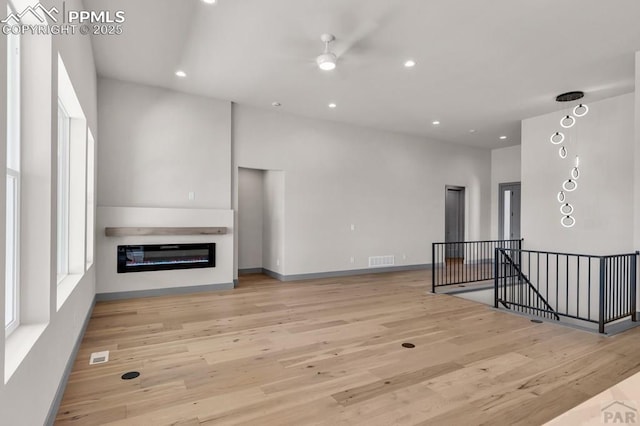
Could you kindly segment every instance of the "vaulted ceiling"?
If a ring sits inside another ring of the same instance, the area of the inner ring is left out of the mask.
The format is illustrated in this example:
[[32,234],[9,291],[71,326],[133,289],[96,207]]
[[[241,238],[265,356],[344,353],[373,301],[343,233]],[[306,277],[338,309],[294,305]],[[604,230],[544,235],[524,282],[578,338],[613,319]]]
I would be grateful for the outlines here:
[[[280,102],[282,112],[420,135],[466,145],[493,148],[520,143],[520,120],[563,108],[553,100],[557,94],[571,90],[585,90],[587,102],[634,91],[634,52],[640,50],[640,0],[218,0],[213,6],[198,0],[83,0],[86,7],[93,10],[123,10],[126,14],[122,35],[92,37],[98,72],[101,76],[158,86],[270,109],[272,102]],[[332,47],[338,55],[338,67],[332,73],[318,70],[314,58],[324,50],[319,35],[329,32],[337,37]],[[418,63],[414,68],[403,67],[409,57]],[[186,71],[186,79],[174,76],[178,69]],[[332,101],[338,108],[327,108]]]

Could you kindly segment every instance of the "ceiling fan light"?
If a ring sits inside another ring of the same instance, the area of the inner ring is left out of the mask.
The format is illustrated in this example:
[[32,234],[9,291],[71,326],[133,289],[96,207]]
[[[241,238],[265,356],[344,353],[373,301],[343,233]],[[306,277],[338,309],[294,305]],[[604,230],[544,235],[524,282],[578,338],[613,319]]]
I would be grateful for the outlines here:
[[316,60],[318,67],[322,70],[329,71],[335,69],[336,67],[337,58],[335,54],[330,52],[319,55]]

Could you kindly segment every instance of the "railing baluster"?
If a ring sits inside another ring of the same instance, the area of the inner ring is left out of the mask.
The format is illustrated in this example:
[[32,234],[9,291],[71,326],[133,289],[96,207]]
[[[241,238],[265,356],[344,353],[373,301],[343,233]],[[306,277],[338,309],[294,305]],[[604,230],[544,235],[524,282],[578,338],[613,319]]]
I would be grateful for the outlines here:
[[588,257],[588,276],[587,280],[588,292],[588,297],[587,295],[588,300],[587,307],[588,311],[587,318],[591,319],[591,294],[592,290],[591,285],[591,279],[592,259]]
[[576,280],[577,284],[576,299],[576,316],[580,318],[580,260],[581,256],[577,256],[577,276]]
[[606,298],[605,284],[606,270],[605,272],[606,265],[604,257],[600,257],[600,270],[599,291],[600,295],[599,302],[599,332],[604,333],[606,311],[606,303],[605,296]]
[[632,316],[632,321],[638,321],[637,308],[637,271],[638,251],[636,254],[631,256],[631,262],[630,285],[630,301],[631,305],[630,308]]
[[559,256],[560,255],[556,254],[556,260],[555,264],[556,268],[556,279],[555,283],[556,291],[556,312],[560,311],[559,310]]
[[565,283],[565,292],[566,306],[565,311],[568,315],[569,311],[569,256],[565,255],[566,278]]
[[546,272],[545,276],[546,282],[546,299],[548,302],[549,298],[549,253],[546,253]]
[[609,275],[609,279],[607,283],[609,288],[610,293],[608,299],[611,306],[607,320],[610,320],[616,317],[616,291],[615,282],[614,278],[616,273],[616,267],[615,258],[609,258],[610,267],[608,267]]
[[499,293],[498,295],[499,287],[498,266],[498,262],[497,260],[499,255],[498,251],[500,250],[496,248],[495,251],[495,256],[494,256],[496,260],[493,265],[494,269],[494,308],[498,309],[499,305],[498,307]]
[[612,257],[610,258],[611,264],[611,275],[609,280],[611,291],[611,296],[610,298],[612,307],[611,312],[610,319],[617,317],[618,313],[618,309],[617,305],[618,299],[617,290],[618,292],[617,285],[617,279],[618,271],[617,258]]
[[616,257],[617,269],[616,280],[617,294],[617,303],[616,301],[617,308],[617,312],[616,317],[622,316],[623,312],[623,303],[624,298],[623,287],[624,265],[624,258],[620,257]]

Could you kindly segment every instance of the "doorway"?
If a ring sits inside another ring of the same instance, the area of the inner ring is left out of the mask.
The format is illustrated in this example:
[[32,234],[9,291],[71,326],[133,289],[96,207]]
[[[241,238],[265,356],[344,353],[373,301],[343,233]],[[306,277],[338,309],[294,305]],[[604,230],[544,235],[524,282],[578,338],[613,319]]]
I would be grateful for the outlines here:
[[[460,242],[464,241],[465,229],[464,230],[465,220],[465,188],[456,186],[446,186],[445,205],[445,242]],[[446,259],[464,259],[464,244],[447,244]]]
[[499,184],[499,238],[502,240],[516,240],[521,238],[520,226],[521,224],[521,182],[515,182],[513,183],[505,183]]
[[238,246],[238,274],[257,273],[269,273],[284,274],[284,227],[285,223],[284,210],[284,202],[285,176],[284,171],[255,169],[238,167],[238,220],[237,224]]
[[264,205],[265,193],[264,188],[265,170],[238,168],[238,224],[237,228],[238,238],[238,272],[243,274],[261,272],[263,267],[263,229]]

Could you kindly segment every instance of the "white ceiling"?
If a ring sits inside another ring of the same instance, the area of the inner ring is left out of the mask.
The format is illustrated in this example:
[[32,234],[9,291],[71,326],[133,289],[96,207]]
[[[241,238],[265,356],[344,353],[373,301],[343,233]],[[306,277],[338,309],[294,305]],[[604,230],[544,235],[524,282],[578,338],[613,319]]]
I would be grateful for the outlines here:
[[[94,10],[125,10],[126,18],[123,35],[92,37],[98,72],[102,76],[180,90],[265,108],[275,101],[282,102],[281,111],[307,116],[415,134],[468,145],[493,148],[520,143],[520,119],[564,108],[554,101],[555,95],[570,90],[585,90],[587,102],[634,90],[634,52],[640,50],[640,0],[218,0],[214,6],[195,0],[84,0],[86,8]],[[325,32],[336,34],[335,51],[339,54],[338,67],[334,72],[319,71],[313,60],[324,48],[318,37]],[[403,62],[410,57],[418,62],[414,69],[404,69]],[[180,80],[174,74],[177,69],[186,70],[188,77]],[[339,105],[335,110],[326,107],[331,101]],[[436,128],[430,123],[438,119],[442,124]]]

